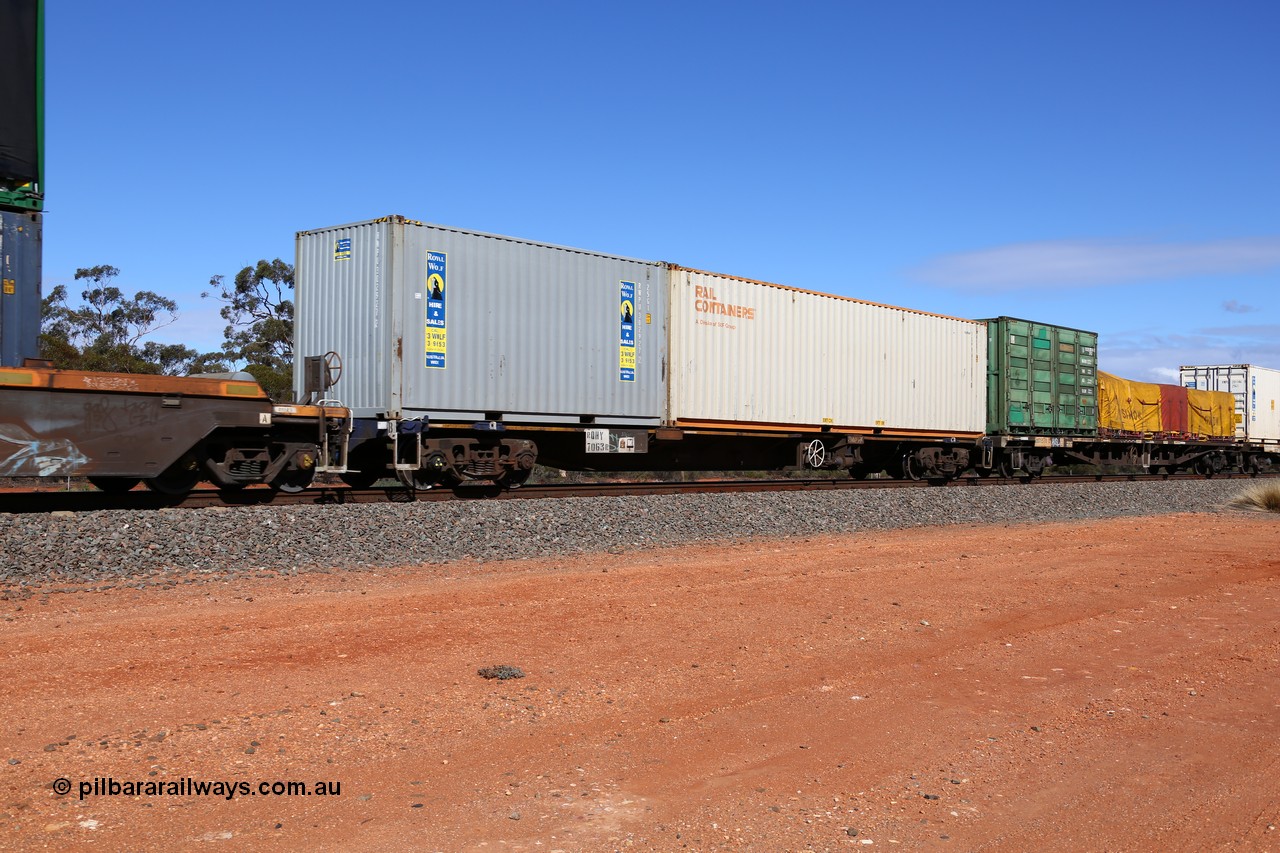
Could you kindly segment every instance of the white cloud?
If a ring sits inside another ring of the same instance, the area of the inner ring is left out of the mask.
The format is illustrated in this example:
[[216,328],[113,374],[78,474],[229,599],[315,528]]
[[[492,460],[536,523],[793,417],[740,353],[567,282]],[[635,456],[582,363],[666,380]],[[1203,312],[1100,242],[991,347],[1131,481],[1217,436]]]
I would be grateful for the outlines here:
[[1216,327],[1202,328],[1197,330],[1198,334],[1231,339],[1245,339],[1274,346],[1280,339],[1280,324],[1261,324],[1259,325],[1251,325]]
[[1242,314],[1256,312],[1262,309],[1258,307],[1241,303],[1233,299],[1223,303],[1222,308],[1228,312]]
[[1139,329],[1109,333],[1099,338],[1099,369],[1133,380],[1169,383],[1177,381],[1177,368],[1183,365],[1236,364],[1248,363],[1280,369],[1280,324],[1198,329],[1189,334],[1163,333],[1150,329]]
[[1047,285],[1083,287],[1157,279],[1247,273],[1280,267],[1280,236],[1193,243],[1146,243],[1119,241],[1048,241],[1014,244],[936,258],[913,271],[916,278],[934,284],[966,291],[985,292],[1008,291]]

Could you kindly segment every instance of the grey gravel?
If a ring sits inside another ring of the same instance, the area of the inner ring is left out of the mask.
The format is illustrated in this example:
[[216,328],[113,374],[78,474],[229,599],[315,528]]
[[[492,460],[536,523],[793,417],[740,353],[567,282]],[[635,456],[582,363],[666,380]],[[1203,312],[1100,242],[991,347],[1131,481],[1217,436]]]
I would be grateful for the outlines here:
[[1227,501],[1248,485],[1246,481],[1189,481],[1106,484],[1011,486],[525,500],[397,503],[337,506],[243,507],[210,510],[102,511],[55,518],[48,515],[0,515],[0,587],[8,597],[33,587],[49,593],[55,584],[99,584],[98,589],[189,582],[203,575],[272,574],[412,565],[470,559],[487,560],[635,550],[697,542],[731,543],[760,538],[804,537],[926,525],[1021,522],[1222,511]]

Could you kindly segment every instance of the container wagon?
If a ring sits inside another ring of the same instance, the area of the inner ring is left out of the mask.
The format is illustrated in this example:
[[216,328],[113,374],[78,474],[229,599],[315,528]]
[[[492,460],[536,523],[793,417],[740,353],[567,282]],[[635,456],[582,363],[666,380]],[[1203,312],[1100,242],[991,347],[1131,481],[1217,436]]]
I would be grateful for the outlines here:
[[1038,476],[1065,455],[1059,452],[1096,442],[1098,429],[1097,370],[1097,333],[1006,316],[986,320],[988,331],[987,434],[985,464],[979,467],[980,472],[997,471],[1006,476],[1020,473]]
[[801,457],[790,461],[812,468],[837,467],[859,476],[884,470],[912,478],[955,475],[967,468],[985,429],[986,326],[977,322],[672,265],[670,271],[670,350],[672,358],[666,425],[689,431],[806,432]]
[[1123,464],[1135,464],[1157,471],[1191,469],[1204,474],[1212,474],[1233,466],[1249,471],[1248,462],[1235,439],[1234,401],[1229,394],[1214,391],[1194,390],[1178,385],[1138,382],[1100,372],[1098,376],[1099,402],[1099,434],[1105,441],[1096,449],[1102,459],[1111,459]]
[[359,486],[391,472],[417,489],[472,480],[515,485],[527,477],[535,461],[570,470],[776,469],[794,465],[864,474],[884,470],[898,476],[953,476],[971,465],[986,424],[986,324],[668,265],[435,225],[395,216],[297,234],[295,351],[299,394],[306,394],[304,359],[332,351],[342,354],[347,372],[330,394],[355,417],[347,481]]
[[0,368],[0,399],[5,418],[0,425],[0,477],[84,476],[105,492],[127,491],[141,482],[154,491],[173,496],[184,495],[205,479],[226,490],[262,482],[288,492],[305,488],[330,459],[342,461],[347,423],[345,410],[273,404],[249,374],[178,378],[166,376],[69,371],[29,365],[16,368]]
[[1020,475],[1039,476],[1049,467],[1076,464],[1105,468],[1125,467],[1168,472],[1191,469],[1209,475],[1233,466],[1255,471],[1267,462],[1246,454],[1232,441],[1235,432],[1231,398],[1221,393],[1126,380],[1097,370],[1098,336],[1093,332],[1008,317],[988,319],[989,364],[987,446],[976,468],[981,475],[991,469],[1005,476]]

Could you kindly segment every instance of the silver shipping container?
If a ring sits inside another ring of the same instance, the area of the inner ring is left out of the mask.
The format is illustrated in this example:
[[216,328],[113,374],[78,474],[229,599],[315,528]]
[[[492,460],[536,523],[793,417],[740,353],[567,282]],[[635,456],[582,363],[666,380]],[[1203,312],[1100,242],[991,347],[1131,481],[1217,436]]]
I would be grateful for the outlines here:
[[1280,441],[1280,370],[1245,364],[1233,365],[1180,366],[1181,383],[1186,387],[1201,390],[1223,391],[1232,393],[1236,397],[1237,437],[1259,442],[1275,443]]
[[667,275],[664,265],[389,217],[297,234],[295,384],[301,396],[304,358],[336,351],[343,360],[343,375],[328,395],[352,408],[356,417],[430,418],[434,422],[468,423],[499,418],[511,423],[630,425],[658,425],[665,406]]
[[675,267],[671,271],[671,355],[670,420],[680,425],[729,424],[906,433],[982,434],[986,425],[987,337],[986,324],[711,273]]

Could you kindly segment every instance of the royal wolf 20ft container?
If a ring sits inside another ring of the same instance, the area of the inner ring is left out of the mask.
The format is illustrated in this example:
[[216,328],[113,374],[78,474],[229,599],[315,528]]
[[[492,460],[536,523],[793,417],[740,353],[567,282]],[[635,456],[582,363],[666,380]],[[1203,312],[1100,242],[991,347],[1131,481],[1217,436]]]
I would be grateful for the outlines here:
[[979,436],[986,423],[987,324],[893,307],[720,274],[671,267],[671,364],[669,420],[675,426],[776,428],[915,435]]
[[1097,370],[1097,333],[1007,317],[988,319],[988,432],[994,435],[1095,435],[1098,427]]
[[304,392],[302,359],[332,351],[342,356],[343,374],[329,394],[353,409],[354,416],[464,423],[493,420],[536,424],[659,425],[665,403],[667,272],[665,265],[412,221],[398,216],[297,234],[295,380],[299,396]]
[[1180,366],[1181,383],[1188,388],[1202,390],[1228,392],[1235,396],[1236,436],[1250,441],[1272,443],[1280,442],[1280,370],[1245,364],[1228,365]]

